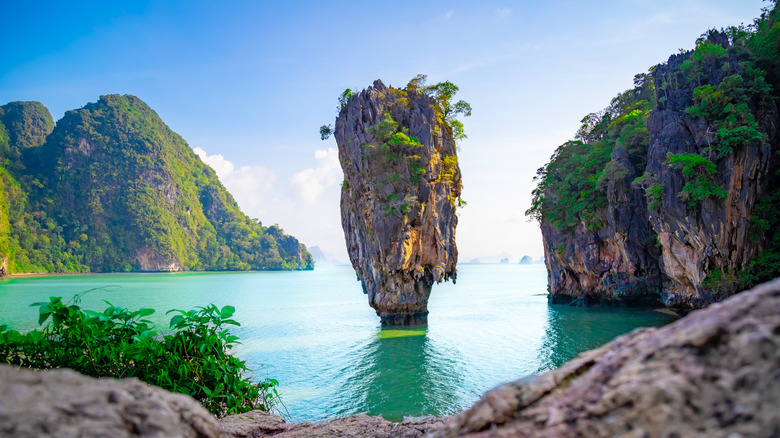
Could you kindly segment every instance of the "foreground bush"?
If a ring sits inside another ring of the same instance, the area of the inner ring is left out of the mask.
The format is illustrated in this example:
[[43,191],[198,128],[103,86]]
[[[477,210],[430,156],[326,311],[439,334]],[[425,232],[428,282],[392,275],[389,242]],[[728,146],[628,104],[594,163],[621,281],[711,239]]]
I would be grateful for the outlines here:
[[166,313],[175,313],[170,322],[170,331],[159,333],[151,322],[145,318],[154,313],[154,309],[143,308],[134,312],[105,302],[109,306],[101,313],[82,309],[76,304],[63,304],[60,297],[51,297],[50,301],[31,304],[39,307],[39,325],[51,320],[43,329],[22,333],[8,329],[7,325],[0,325],[0,362],[38,369],[67,367],[92,377],[135,377],[168,390],[189,395],[199,401],[214,415],[221,416],[256,409],[268,410],[278,395],[275,388],[278,382],[269,378],[255,385],[245,375],[248,371],[244,362],[229,354],[229,350],[238,342],[238,338],[230,334],[225,325],[240,325],[231,318],[235,310],[231,305],[219,309],[213,304],[190,311],[172,310]]

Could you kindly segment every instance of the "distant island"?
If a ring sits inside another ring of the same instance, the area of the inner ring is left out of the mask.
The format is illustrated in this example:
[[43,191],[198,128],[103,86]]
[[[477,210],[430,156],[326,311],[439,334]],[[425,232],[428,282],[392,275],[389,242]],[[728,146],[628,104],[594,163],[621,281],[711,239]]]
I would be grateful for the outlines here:
[[320,247],[315,245],[316,246],[307,247],[308,252],[311,254],[315,264],[319,267],[326,266],[330,266],[347,265],[348,263],[342,260],[338,260],[335,255],[323,251]]
[[129,95],[106,95],[82,108],[69,111],[55,124],[48,110],[40,102],[11,102],[0,108],[0,273],[184,271],[189,270],[302,270],[314,268],[313,258],[303,244],[276,225],[266,226],[241,212],[236,202],[219,181],[214,171],[200,160],[183,139],[166,125],[153,110],[137,97]]

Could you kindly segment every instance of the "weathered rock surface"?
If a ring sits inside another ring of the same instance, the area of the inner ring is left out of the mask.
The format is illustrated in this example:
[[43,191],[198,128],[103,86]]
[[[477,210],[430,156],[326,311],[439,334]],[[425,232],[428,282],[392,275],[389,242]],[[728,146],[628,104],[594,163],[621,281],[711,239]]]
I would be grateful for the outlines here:
[[541,225],[550,292],[549,301],[554,304],[570,304],[581,305],[610,304],[631,305],[657,302],[665,276],[659,263],[661,255],[655,239],[655,234],[647,218],[647,205],[643,189],[631,183],[642,174],[642,169],[637,169],[629,158],[626,145],[617,144],[612,151],[610,166],[621,169],[619,174],[624,176],[610,179],[606,188],[607,205],[603,225],[594,229],[584,222],[580,222],[571,230],[561,231],[555,225],[543,221]]
[[576,436],[673,437],[780,437],[780,278],[702,310],[697,311],[678,321],[662,328],[637,330],[595,350],[585,353],[558,369],[537,377],[528,378],[501,386],[489,392],[471,408],[448,421],[444,427],[432,433],[431,437],[572,437]]
[[[670,88],[662,91],[666,98],[651,114],[647,124],[651,139],[648,155],[647,179],[663,185],[663,195],[659,210],[649,212],[649,219],[661,245],[664,271],[673,284],[662,296],[667,306],[696,308],[708,304],[716,298],[708,291],[703,290],[702,284],[707,274],[717,269],[723,272],[745,269],[762,249],[762,240],[749,238],[750,220],[769,168],[772,156],[770,143],[754,142],[741,145],[726,156],[719,158],[711,148],[717,131],[705,119],[692,117],[684,110],[693,104],[694,83],[683,89]],[[717,164],[714,183],[728,192],[727,199],[706,198],[697,209],[688,208],[679,195],[687,182],[682,173],[667,162],[669,153],[677,154],[688,153],[701,154]],[[737,73],[738,61],[725,57],[712,60],[707,69],[707,83],[717,86],[725,77]],[[689,53],[671,56],[667,63],[658,67],[654,73],[657,88],[674,79],[674,73],[690,57]],[[770,139],[774,139],[779,120],[777,109],[772,105],[761,108],[752,107],[753,113],[763,115],[759,123]],[[713,34],[714,42],[728,47],[728,38],[721,34]],[[732,289],[718,292],[727,296],[737,291]]]
[[178,261],[172,260],[162,256],[156,251],[148,246],[144,246],[132,253],[131,256],[140,266],[140,271],[155,272],[175,272],[182,271],[181,265]]
[[462,185],[451,128],[437,112],[438,105],[433,98],[422,93],[390,88],[377,79],[372,86],[355,95],[343,106],[337,119],[334,132],[344,175],[341,202],[342,223],[350,259],[371,305],[385,325],[417,325],[427,323],[427,304],[433,283],[456,278],[457,249],[455,244],[456,208]]
[[548,272],[548,284],[550,289],[549,302],[553,304],[588,305],[626,305],[649,304],[656,302],[661,291],[663,275],[658,264],[659,250],[648,243],[652,234],[647,222],[638,217],[636,209],[631,207],[619,207],[609,213],[608,225],[596,231],[591,230],[583,223],[578,224],[571,233],[562,233],[549,224],[542,224],[544,240],[545,262]]
[[322,423],[285,423],[281,417],[260,411],[254,411],[243,414],[229,416],[219,420],[227,436],[244,437],[306,438],[329,438],[333,437],[350,438],[419,438],[441,426],[444,420],[436,418],[408,419],[398,423],[394,423],[377,416],[370,416],[363,414],[358,414]]
[[114,437],[137,436],[162,437],[216,437],[224,435],[218,422],[198,403],[188,396],[171,393],[163,389],[148,385],[134,378],[121,380],[89,378],[67,369],[43,371],[22,370],[6,365],[0,366],[0,436],[27,437]]
[[282,417],[264,411],[254,410],[245,413],[230,415],[219,420],[220,425],[227,436],[242,437],[258,437],[267,436],[282,432],[289,426]]
[[[583,219],[572,229],[560,230],[553,221],[541,221],[551,303],[596,304],[631,304],[662,303],[666,306],[687,309],[699,308],[738,292],[738,282],[703,288],[703,281],[713,272],[737,272],[748,267],[763,249],[763,240],[749,237],[751,218],[767,177],[772,159],[771,144],[776,142],[780,117],[772,99],[754,99],[747,105],[768,141],[755,141],[734,147],[733,151],[719,157],[713,145],[717,145],[717,126],[701,117],[693,117],[686,110],[694,105],[694,89],[706,84],[716,88],[727,76],[743,74],[743,67],[733,54],[707,58],[697,79],[683,79],[687,66],[701,55],[692,51],[671,56],[667,63],[656,66],[652,74],[656,103],[649,115],[646,126],[649,143],[641,161],[643,169],[636,169],[625,144],[617,143],[605,171],[621,176],[609,179],[605,188],[607,201],[603,217],[590,221]],[[691,179],[685,177],[679,166],[670,163],[669,154],[698,154],[717,165],[712,184],[728,193],[725,200],[713,195],[690,206],[683,191]],[[730,40],[724,34],[712,32],[709,38],[711,44],[727,48]],[[660,193],[656,206],[650,209],[646,197],[651,186]]]

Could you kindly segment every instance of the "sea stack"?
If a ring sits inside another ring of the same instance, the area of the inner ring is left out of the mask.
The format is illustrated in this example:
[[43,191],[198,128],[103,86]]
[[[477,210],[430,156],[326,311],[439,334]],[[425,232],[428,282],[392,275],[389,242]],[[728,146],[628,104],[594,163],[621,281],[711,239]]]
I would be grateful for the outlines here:
[[457,250],[455,236],[457,221],[456,208],[461,202],[461,173],[457,162],[455,139],[461,134],[459,122],[452,123],[453,110],[448,102],[457,87],[444,95],[433,87],[422,88],[419,76],[404,89],[388,88],[379,79],[370,87],[354,95],[348,89],[340,100],[341,105],[334,131],[344,176],[341,198],[342,225],[351,262],[370,304],[377,312],[383,325],[411,326],[427,324],[427,304],[433,283],[456,278]]

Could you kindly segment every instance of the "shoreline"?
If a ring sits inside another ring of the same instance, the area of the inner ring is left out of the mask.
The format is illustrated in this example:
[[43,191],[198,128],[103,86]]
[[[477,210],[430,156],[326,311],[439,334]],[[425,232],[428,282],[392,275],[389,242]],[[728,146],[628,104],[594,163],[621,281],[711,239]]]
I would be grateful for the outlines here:
[[313,270],[238,270],[232,271],[228,270],[212,271],[183,271],[151,271],[95,272],[57,272],[35,273],[11,273],[0,276],[0,282],[6,279],[19,278],[44,277],[77,276],[97,276],[120,275],[151,275],[174,274],[228,274],[251,273],[271,273],[294,272],[308,272]]

